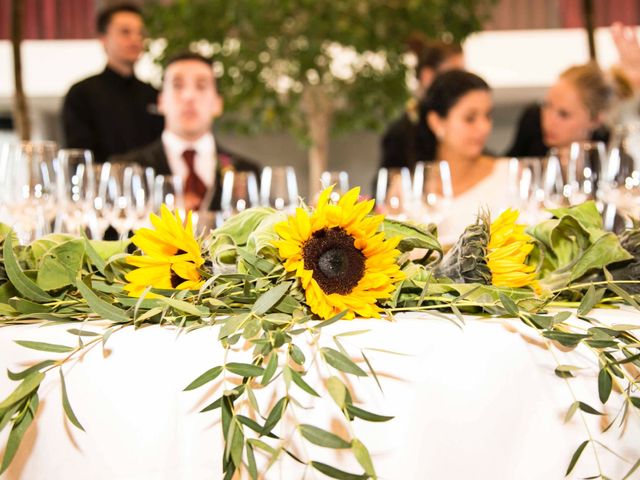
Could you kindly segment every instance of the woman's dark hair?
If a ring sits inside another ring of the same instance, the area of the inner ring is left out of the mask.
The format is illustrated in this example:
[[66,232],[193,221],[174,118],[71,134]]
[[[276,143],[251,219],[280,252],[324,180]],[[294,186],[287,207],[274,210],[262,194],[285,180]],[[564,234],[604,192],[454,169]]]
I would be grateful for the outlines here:
[[417,148],[417,161],[431,161],[435,159],[438,140],[426,121],[428,113],[433,111],[440,117],[445,118],[451,110],[463,96],[472,91],[478,90],[491,91],[489,85],[480,77],[472,73],[462,70],[450,70],[437,76],[421,101],[419,111],[419,120],[416,149]]

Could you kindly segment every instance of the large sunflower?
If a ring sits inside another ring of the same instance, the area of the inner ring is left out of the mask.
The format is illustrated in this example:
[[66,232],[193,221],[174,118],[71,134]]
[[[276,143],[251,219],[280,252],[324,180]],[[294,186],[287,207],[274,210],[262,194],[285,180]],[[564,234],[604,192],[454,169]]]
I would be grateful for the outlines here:
[[144,256],[131,255],[127,257],[127,263],[139,267],[126,274],[125,278],[129,283],[123,288],[132,296],[139,296],[149,286],[160,289],[198,289],[204,282],[198,268],[204,263],[199,245],[194,237],[192,223],[191,212],[188,213],[184,225],[177,210],[174,216],[165,205],[161,205],[161,217],[151,213],[150,219],[154,229],[144,228],[139,229],[131,239],[134,244],[143,251]]
[[381,316],[377,301],[389,298],[395,288],[395,283],[405,278],[396,261],[399,252],[396,248],[400,238],[385,239],[384,233],[378,231],[384,217],[380,215],[368,216],[373,207],[373,200],[358,202],[360,188],[354,188],[348,192],[335,204],[329,202],[332,186],[321,192],[316,210],[310,215],[304,208],[297,208],[295,215],[274,227],[281,240],[274,242],[285,262],[285,269],[296,274],[304,289],[307,302],[313,312],[324,319],[346,310],[346,318],[352,318],[356,315],[368,318]]
[[517,210],[506,209],[490,226],[490,235],[487,247],[487,263],[492,275],[492,284],[497,286],[514,287],[520,287],[529,286],[537,288],[535,267],[524,263],[533,248],[532,239],[524,231],[527,226],[516,223],[519,214]]

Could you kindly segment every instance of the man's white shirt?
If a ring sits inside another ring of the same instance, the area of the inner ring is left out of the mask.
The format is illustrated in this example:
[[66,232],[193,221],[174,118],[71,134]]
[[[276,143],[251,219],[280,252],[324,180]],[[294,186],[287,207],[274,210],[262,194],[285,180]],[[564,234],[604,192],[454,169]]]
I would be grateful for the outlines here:
[[215,140],[212,133],[207,133],[195,141],[186,141],[170,131],[164,130],[161,137],[164,149],[170,169],[173,175],[178,175],[185,181],[189,173],[186,163],[183,158],[184,151],[191,149],[195,150],[194,170],[208,188],[213,187],[215,179],[216,157],[217,152],[216,147]]

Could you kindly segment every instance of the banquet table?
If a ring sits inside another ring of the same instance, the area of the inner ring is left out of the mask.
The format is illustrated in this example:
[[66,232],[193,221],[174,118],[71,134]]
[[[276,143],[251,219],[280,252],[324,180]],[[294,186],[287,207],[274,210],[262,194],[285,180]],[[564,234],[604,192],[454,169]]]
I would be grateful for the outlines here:
[[[378,375],[382,392],[372,378],[351,379],[356,404],[371,411],[396,417],[387,423],[354,422],[354,432],[368,447],[380,479],[563,479],[574,449],[591,434],[626,460],[620,459],[600,446],[597,450],[602,472],[610,478],[622,478],[640,456],[640,417],[635,410],[623,435],[617,426],[601,434],[602,423],[613,418],[623,399],[615,392],[604,407],[597,398],[597,359],[582,347],[572,350],[552,347],[529,327],[514,319],[465,317],[462,327],[450,319],[424,313],[407,313],[390,320],[339,321],[323,329],[320,344],[335,346],[333,336],[349,332],[364,331],[338,338],[358,362],[363,349]],[[224,351],[219,343],[217,326],[186,332],[160,326],[148,326],[135,330],[131,328],[114,333],[103,348],[94,348],[79,361],[63,368],[70,402],[85,431],[77,430],[63,414],[59,374],[49,374],[41,387],[40,408],[12,464],[1,480],[98,479],[122,480],[163,479],[221,479],[223,443],[219,410],[199,413],[224,387],[222,379],[185,393],[184,387],[206,370],[223,362]],[[78,338],[66,331],[76,325],[65,324],[50,326],[25,325],[0,327],[0,366],[16,371],[41,360],[63,355],[30,350],[17,345],[14,340],[30,340],[71,345]],[[292,392],[302,406],[295,408],[297,421],[340,430],[339,411],[329,398],[314,400],[299,389]],[[362,471],[349,452],[307,446],[296,452],[304,458],[315,458],[352,472]],[[303,467],[285,455],[260,478],[272,479],[325,478],[322,474]],[[609,323],[640,324],[640,312],[625,308],[592,311],[592,316]],[[595,455],[588,445],[570,478],[582,478],[599,474]],[[565,424],[565,414],[576,398],[610,415],[606,419],[578,412]],[[575,378],[561,379],[553,371],[560,363],[580,366]],[[323,366],[307,379],[323,393],[320,383],[329,373]],[[227,361],[251,361],[249,348],[230,352]],[[0,395],[3,399],[16,385],[4,376],[0,382]],[[258,397],[260,405],[272,402],[274,393],[266,390]],[[313,357],[312,345],[304,346],[308,361]],[[88,322],[83,329],[100,331]],[[6,428],[0,438],[3,446],[8,433]],[[639,471],[629,478],[640,478]]]

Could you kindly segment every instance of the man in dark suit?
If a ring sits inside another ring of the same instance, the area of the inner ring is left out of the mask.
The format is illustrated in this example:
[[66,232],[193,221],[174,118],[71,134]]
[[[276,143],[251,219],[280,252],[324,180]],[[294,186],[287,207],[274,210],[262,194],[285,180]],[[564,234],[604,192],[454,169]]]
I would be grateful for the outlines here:
[[185,208],[194,210],[201,208],[219,211],[222,176],[226,169],[258,171],[258,166],[246,159],[232,153],[217,144],[211,130],[213,119],[221,114],[223,109],[223,100],[218,94],[210,60],[193,53],[185,53],[171,58],[166,66],[162,89],[158,98],[159,111],[165,116],[165,127],[160,138],[146,146],[118,156],[114,156],[110,160],[116,162],[137,163],[145,167],[150,166],[154,168],[157,174],[181,176],[184,182]]
[[144,24],[141,11],[135,5],[119,4],[101,12],[97,19],[97,31],[107,57],[107,64],[103,72],[83,80],[71,87],[64,100],[62,116],[66,148],[91,149],[98,164],[104,162],[109,156],[123,153],[142,146],[159,137],[163,128],[163,119],[157,112],[156,104],[158,93],[156,89],[134,77],[134,66],[144,48]]

